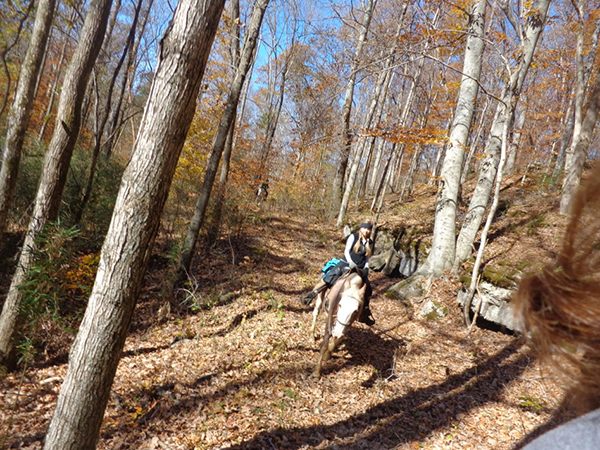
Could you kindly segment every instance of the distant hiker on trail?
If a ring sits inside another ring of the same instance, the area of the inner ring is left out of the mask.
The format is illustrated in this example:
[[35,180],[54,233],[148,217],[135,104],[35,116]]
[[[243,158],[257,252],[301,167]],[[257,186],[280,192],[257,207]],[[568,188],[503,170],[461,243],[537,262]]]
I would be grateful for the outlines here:
[[348,236],[345,248],[344,257],[334,266],[327,269],[325,274],[320,282],[314,287],[312,291],[301,297],[301,300],[304,305],[308,306],[317,295],[322,291],[330,288],[335,282],[345,271],[358,268],[361,275],[367,286],[362,313],[359,321],[370,326],[375,323],[370,310],[369,306],[372,289],[368,277],[369,268],[368,264],[370,256],[373,254],[374,244],[370,236],[372,231],[373,225],[369,222],[363,222],[358,231]]
[[262,201],[266,200],[269,194],[268,189],[269,191],[269,188],[268,179],[263,182],[260,185],[256,191],[257,203],[259,206],[262,202]]

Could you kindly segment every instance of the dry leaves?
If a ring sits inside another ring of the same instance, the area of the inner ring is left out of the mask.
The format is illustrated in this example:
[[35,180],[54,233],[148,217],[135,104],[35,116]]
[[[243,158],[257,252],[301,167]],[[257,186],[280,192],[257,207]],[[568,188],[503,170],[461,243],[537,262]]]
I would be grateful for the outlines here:
[[[476,328],[468,338],[455,302],[457,282],[451,278],[435,281],[429,294],[450,307],[450,315],[434,323],[417,318],[415,304],[393,301],[383,294],[394,281],[373,273],[374,294],[371,306],[378,323],[372,328],[357,323],[342,347],[325,366],[321,381],[310,377],[319,350],[309,337],[311,313],[297,298],[315,280],[321,264],[340,251],[336,229],[323,230],[294,217],[282,217],[271,211],[269,219],[252,229],[256,237],[236,247],[238,266],[232,266],[230,248],[212,257],[214,264],[197,268],[198,298],[212,301],[213,306],[185,315],[174,312],[163,322],[152,320],[161,304],[152,285],[161,275],[151,273],[121,360],[106,413],[98,449],[322,449],[331,448],[400,449],[510,449],[551,418],[561,401],[560,384],[541,368],[518,338]],[[66,369],[65,364],[41,364],[23,374],[11,374],[0,381],[0,441],[4,447],[39,449]],[[517,255],[540,237],[533,233],[522,239],[503,235],[490,244],[490,255],[503,251],[505,259],[514,254],[504,251],[509,240]],[[400,218],[386,217],[386,222],[422,220],[424,208],[434,207],[430,196],[426,206],[406,205]],[[549,241],[560,232],[557,224]]]

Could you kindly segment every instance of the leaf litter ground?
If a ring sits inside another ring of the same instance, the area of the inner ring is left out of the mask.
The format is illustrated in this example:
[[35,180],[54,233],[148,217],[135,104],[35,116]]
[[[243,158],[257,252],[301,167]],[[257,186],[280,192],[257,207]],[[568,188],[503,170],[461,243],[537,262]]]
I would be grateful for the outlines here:
[[[309,336],[312,311],[297,298],[316,282],[323,262],[343,252],[343,239],[335,228],[325,228],[266,207],[242,241],[222,246],[196,258],[195,278],[186,307],[197,306],[196,312],[164,311],[160,295],[165,267],[153,260],[113,386],[98,445],[100,449],[510,449],[520,446],[538,432],[574,416],[562,399],[563,380],[540,364],[518,337],[476,327],[468,336],[455,300],[459,283],[451,277],[435,280],[427,296],[449,307],[449,315],[434,322],[418,317],[419,299],[403,302],[388,298],[384,291],[397,281],[374,272],[372,307],[377,323],[372,328],[358,323],[324,369],[320,381],[310,377],[319,349]],[[0,381],[0,419],[3,429],[0,440],[7,448],[40,449],[67,366],[49,359],[20,374],[11,374]],[[514,201],[514,209],[524,214],[504,215],[497,220],[487,259],[518,257],[540,262],[554,251],[565,224],[542,208],[553,208],[550,202]],[[397,216],[386,216],[386,224],[401,222],[406,226],[420,223],[426,207],[432,218],[434,195],[426,203],[405,203]],[[545,218],[532,227],[532,216]]]

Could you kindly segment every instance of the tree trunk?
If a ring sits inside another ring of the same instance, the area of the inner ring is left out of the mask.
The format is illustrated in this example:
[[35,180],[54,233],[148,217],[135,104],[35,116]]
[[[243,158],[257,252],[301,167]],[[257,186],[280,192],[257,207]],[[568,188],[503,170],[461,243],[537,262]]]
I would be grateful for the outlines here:
[[56,219],[73,150],[78,137],[81,123],[81,106],[91,72],[101,46],[110,10],[111,0],[93,0],[90,4],[77,48],[68,67],[58,109],[57,120],[52,139],[45,156],[43,169],[35,201],[33,214],[28,229],[23,247],[0,318],[0,364],[5,364],[11,350],[16,326],[18,312],[23,296],[19,289],[31,267],[32,257],[38,247],[37,237],[46,223]]
[[282,71],[277,103],[274,107],[275,111],[270,111],[267,118],[269,118],[265,135],[260,155],[259,175],[264,176],[268,173],[267,167],[268,157],[279,121],[284,99],[288,67],[289,67],[290,56],[288,55]]
[[[209,243],[214,243],[218,238],[222,220],[223,210],[232,152],[235,133],[235,119],[231,125],[226,141],[224,149],[220,175],[216,193],[213,212],[210,223],[210,228],[207,234],[207,239]],[[238,68],[240,61],[240,9],[239,0],[233,0],[231,3],[231,24],[232,24],[230,48],[231,62],[232,67]],[[250,73],[253,66],[251,65]],[[249,84],[247,79],[246,84]]]
[[520,111],[516,115],[516,119],[513,128],[512,138],[507,152],[504,168],[504,174],[509,175],[514,172],[517,158],[517,152],[521,144],[522,131],[526,118],[528,106],[528,98],[524,95],[524,101],[520,103]]
[[188,232],[184,241],[178,267],[178,274],[176,278],[176,285],[180,284],[187,276],[190,268],[193,254],[210,195],[231,124],[235,119],[237,107],[244,81],[251,65],[265,10],[270,0],[258,0],[254,8],[248,27],[248,31],[242,52],[241,61],[232,84],[229,97],[215,137],[212,149],[207,166],[202,186]]
[[[113,72],[108,89],[105,103],[100,116],[96,115],[96,122],[97,126],[95,132],[94,147],[92,151],[92,156],[87,183],[82,196],[80,204],[77,205],[77,211],[75,212],[74,223],[79,224],[82,218],[85,208],[91,197],[98,159],[100,154],[105,127],[110,113],[113,94],[117,79],[128,53],[133,45],[140,11],[143,0],[138,0],[135,9],[133,21],[121,56]],[[96,99],[96,106],[99,107],[98,103],[99,98]]]
[[350,127],[350,121],[354,91],[358,69],[364,45],[366,41],[369,28],[375,6],[377,0],[368,0],[368,4],[363,16],[363,22],[356,49],[351,65],[342,108],[341,153],[334,180],[332,190],[332,198],[331,211],[339,211],[344,191],[344,182],[350,157],[352,142],[352,137]]
[[73,7],[68,23],[69,23],[69,27],[65,35],[59,59],[56,70],[56,72],[52,86],[50,90],[50,95],[44,115],[42,118],[42,124],[38,133],[38,139],[42,140],[48,123],[49,123],[54,105],[55,98],[58,92],[58,86],[66,53],[67,45],[69,41],[71,32],[73,28],[75,21],[78,16],[76,9]]
[[[466,324],[470,325],[476,321],[476,317],[473,318],[473,322],[470,321],[471,304],[479,278],[479,272],[483,259],[483,255],[487,242],[487,237],[492,223],[495,216],[499,201],[503,170],[507,155],[506,146],[507,146],[509,123],[505,121],[502,137],[502,143],[499,164],[496,173],[495,187],[493,200],[483,229],[481,235],[480,243],[472,272],[470,285],[463,306],[463,316]],[[509,98],[509,104],[514,105],[511,98]]]
[[566,125],[560,142],[560,146],[557,154],[552,177],[556,182],[564,169],[566,156],[566,152],[573,136],[575,120],[574,103],[574,99],[568,102],[569,104],[565,115]]
[[[355,156],[352,162],[350,173],[344,192],[337,220],[337,226],[340,227],[343,223],[351,194],[353,189],[362,157],[369,144],[365,145],[365,140],[371,140],[371,137],[365,137],[358,140]],[[384,71],[380,72],[373,92],[370,105],[367,114],[364,118],[362,128],[366,130],[370,129],[373,125],[373,120],[379,104],[383,101],[382,94],[385,90],[386,82],[388,79],[389,66],[391,65],[391,57],[389,57],[387,66]],[[396,36],[401,32],[399,26]],[[365,172],[369,166],[365,165]],[[395,50],[395,46],[391,48]]]
[[11,76],[8,64],[7,57],[10,52],[19,42],[21,34],[27,23],[35,2],[34,0],[30,0],[27,6],[27,8],[20,21],[12,43],[4,47],[0,53],[0,60],[2,61],[2,65],[5,72],[6,79],[4,97],[0,106],[0,117],[3,116],[9,97],[11,90]]
[[121,353],[152,248],[178,159],[195,110],[196,101],[205,66],[223,7],[224,1],[181,0],[160,47],[159,63],[131,159],[123,177],[110,227],[103,246],[97,276],[81,326],[71,351],[69,365],[46,438],[44,449],[95,449],[103,416]]
[[[105,155],[108,160],[118,139],[117,134],[125,122],[131,118],[131,115],[123,120],[122,115],[122,106],[127,86],[131,84],[135,74],[134,62],[138,53],[139,44],[145,30],[154,0],[149,0],[147,7],[143,14],[139,28],[138,38],[134,40],[133,48],[129,52],[125,74],[122,81],[121,86],[117,100],[111,114],[111,117],[108,124],[108,135],[104,145]],[[135,132],[131,134],[135,137]]]
[[1,163],[0,178],[0,239],[6,230],[8,215],[16,182],[25,135],[29,124],[38,76],[41,71],[42,62],[48,39],[54,14],[55,0],[40,0],[37,9],[34,26],[27,52],[21,68],[18,84],[14,99],[8,114],[6,139]]
[[[381,208],[387,187],[391,185],[390,180],[393,176],[392,171],[389,169],[392,167],[392,163],[396,158],[398,159],[402,158],[396,154],[397,152],[398,144],[394,143],[391,149],[383,171],[382,176],[379,183],[371,204],[370,211],[374,212],[379,199],[379,206],[377,206],[377,211],[379,212]],[[403,153],[404,151],[404,146],[402,146],[400,152]]]
[[525,32],[521,33],[524,37],[521,46],[521,52],[517,67],[510,77],[509,83],[506,87],[502,96],[502,103],[499,103],[486,145],[484,159],[481,164],[478,182],[472,196],[467,213],[457,240],[455,260],[453,266],[454,271],[471,254],[471,250],[488,204],[496,174],[505,121],[510,128],[514,118],[514,107],[509,104],[509,99],[514,102],[518,102],[522,86],[533,58],[538,41],[546,22],[547,13],[551,0],[538,0],[525,15],[527,18]]
[[567,171],[563,185],[563,191],[561,199],[560,208],[561,214],[566,215],[570,214],[572,206],[572,202],[580,182],[581,176],[590,146],[594,136],[594,129],[596,125],[600,108],[600,75],[596,75],[596,81],[579,134],[574,137],[575,149],[570,167]]
[[[583,0],[578,0],[573,2],[576,11],[578,16],[578,27],[576,51],[576,75],[575,94],[574,117],[573,136],[578,137],[583,119],[583,107],[585,99],[587,81],[584,60],[584,33]],[[574,138],[570,147],[567,149],[565,157],[565,170],[568,172],[571,168],[571,162],[577,143]]]
[[393,144],[390,155],[388,158],[384,168],[384,172],[382,178],[382,182],[378,189],[377,195],[374,197],[373,202],[371,206],[371,211],[375,210],[374,209],[376,199],[379,197],[379,203],[378,201],[374,222],[376,225],[379,221],[380,214],[382,209],[385,196],[388,185],[385,181],[388,175],[389,171],[390,163],[396,150],[397,144]]
[[592,46],[588,53],[592,56],[586,65],[584,58],[585,48],[584,50],[585,21],[584,2],[581,0],[573,3],[578,15],[578,26],[579,24],[576,52],[577,81],[575,89],[574,123],[572,133],[573,138],[571,144],[566,150],[564,166],[566,177],[571,177],[571,180],[563,179],[563,196],[561,200],[561,214],[568,214],[569,206],[568,206],[575,191],[570,191],[572,187],[578,185],[578,180],[574,185],[572,176],[580,170],[577,168],[573,168],[572,164],[580,164],[581,155],[575,155],[583,119],[583,106],[585,102],[586,93],[589,92],[588,87],[591,72],[596,54],[598,42],[598,34],[600,27],[600,19],[598,20],[594,35]]
[[[484,103],[483,110],[481,111],[479,121],[475,135],[471,140],[471,143],[469,147],[469,151],[464,162],[460,181],[461,187],[465,182],[470,169],[471,162],[472,160],[483,132],[484,124],[487,110],[490,104],[490,100],[488,96]],[[459,202],[460,200],[460,188],[459,190]]]

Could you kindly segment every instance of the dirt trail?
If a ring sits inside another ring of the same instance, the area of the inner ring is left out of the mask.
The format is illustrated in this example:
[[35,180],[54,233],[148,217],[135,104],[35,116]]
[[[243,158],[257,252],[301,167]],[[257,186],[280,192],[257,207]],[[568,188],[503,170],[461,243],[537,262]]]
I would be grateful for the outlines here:
[[[320,265],[343,251],[343,243],[336,229],[325,229],[268,210],[252,229],[255,234],[241,243],[217,249],[208,263],[203,257],[196,258],[196,280],[200,288],[193,292],[201,310],[183,315],[174,312],[160,323],[155,320],[161,294],[150,275],[118,371],[102,430],[99,449],[393,449],[437,448],[502,450],[512,448],[536,428],[550,420],[560,401],[555,380],[540,370],[525,346],[512,336],[476,329],[468,338],[453,297],[454,284],[438,281],[433,287],[438,299],[448,304],[450,315],[433,323],[416,317],[417,304],[393,301],[383,294],[394,281],[374,273],[372,307],[377,323],[372,328],[359,323],[351,330],[348,340],[324,367],[322,380],[316,381],[310,376],[319,348],[309,339],[310,309],[302,306],[297,297],[317,281]],[[9,424],[10,445],[23,448],[39,448],[67,366],[50,364],[28,371],[21,387],[18,373],[0,381],[2,424]]]

